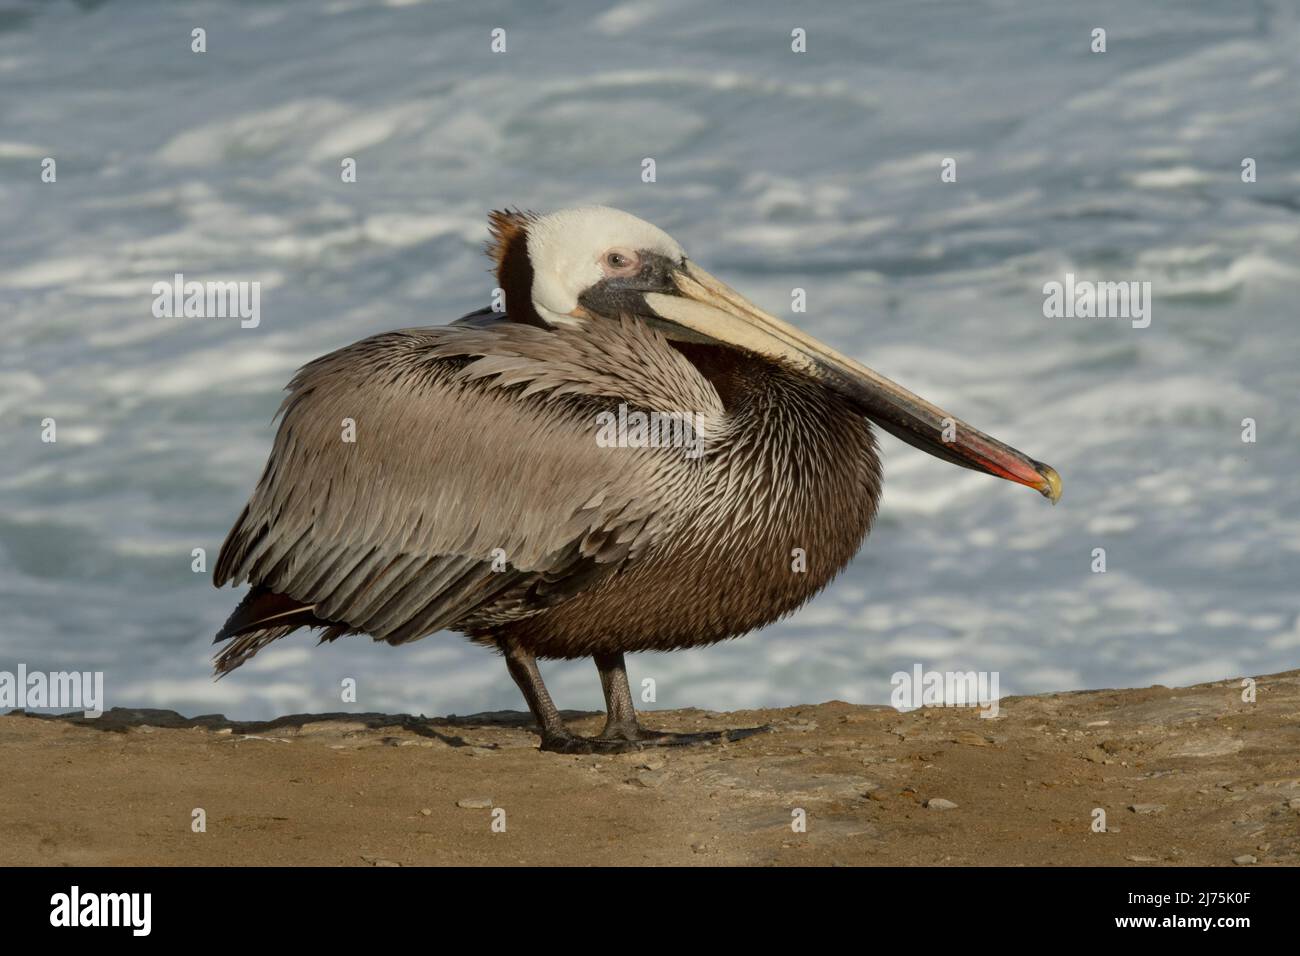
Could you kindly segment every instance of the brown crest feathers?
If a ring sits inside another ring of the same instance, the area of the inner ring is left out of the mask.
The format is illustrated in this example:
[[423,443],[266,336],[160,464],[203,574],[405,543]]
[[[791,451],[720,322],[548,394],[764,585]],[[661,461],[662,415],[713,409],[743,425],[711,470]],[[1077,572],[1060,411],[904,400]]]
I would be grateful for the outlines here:
[[528,227],[539,218],[536,214],[516,209],[492,210],[489,216],[489,226],[492,237],[485,249],[493,261],[498,284],[504,295],[506,312],[510,321],[545,328],[549,327],[537,313],[531,302],[533,271],[527,249]]
[[[516,209],[492,210],[489,214],[489,227],[491,238],[485,247],[486,253],[492,258],[497,269],[500,268],[507,253],[515,243],[522,243],[526,241],[527,226],[538,218],[534,213]],[[522,246],[516,250],[523,252]]]

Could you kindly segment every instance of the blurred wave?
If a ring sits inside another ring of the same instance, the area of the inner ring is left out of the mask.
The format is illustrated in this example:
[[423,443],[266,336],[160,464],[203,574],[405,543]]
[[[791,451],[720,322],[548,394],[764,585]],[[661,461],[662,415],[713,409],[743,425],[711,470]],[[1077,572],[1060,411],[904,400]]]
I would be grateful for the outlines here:
[[[309,634],[288,638],[218,685],[209,680],[209,639],[237,599],[190,570],[191,548],[217,549],[263,466],[282,385],[308,359],[378,330],[446,322],[487,302],[493,282],[481,253],[487,209],[609,202],[663,225],[707,268],[781,314],[795,286],[807,289],[809,331],[1058,468],[1066,480],[1061,506],[926,458],[886,437],[883,515],[861,556],[827,593],[790,619],[725,647],[633,659],[632,679],[656,678],[659,706],[743,707],[826,700],[887,701],[890,674],[920,661],[933,668],[999,670],[1004,693],[1204,680],[1295,667],[1300,652],[1297,309],[1300,293],[1300,22],[1295,3],[1094,3],[1085,10],[1016,2],[704,5],[677,0],[528,5],[294,0],[277,4],[28,3],[0,12],[0,436],[0,667],[105,669],[109,702],[256,717],[339,707],[339,680],[357,678],[360,709],[447,713],[521,706],[499,660],[447,634],[396,651],[356,638],[313,651]],[[153,318],[151,285],[178,272],[192,278],[260,280],[263,320],[255,330],[231,321]],[[1065,275],[1154,284],[1153,324],[1043,318],[1042,285]],[[546,666],[563,706],[600,705],[589,663]],[[1092,27],[1108,27],[1108,53],[1088,52]],[[508,53],[489,53],[489,30],[507,29]],[[808,30],[808,54],[789,52],[794,26]],[[57,184],[39,182],[44,156],[58,159]],[[340,183],[342,157],[357,158],[358,182]],[[38,440],[44,417],[58,420],[58,444]],[[207,29],[208,53],[189,52],[193,27]],[[957,160],[957,183],[938,182],[943,158]],[[658,183],[639,181],[645,156],[658,161]],[[1244,417],[1258,421],[1258,443],[1239,440]],[[1258,162],[1258,183],[1240,181],[1245,156]],[[1107,549],[1107,573],[1090,572],[1096,547]]]

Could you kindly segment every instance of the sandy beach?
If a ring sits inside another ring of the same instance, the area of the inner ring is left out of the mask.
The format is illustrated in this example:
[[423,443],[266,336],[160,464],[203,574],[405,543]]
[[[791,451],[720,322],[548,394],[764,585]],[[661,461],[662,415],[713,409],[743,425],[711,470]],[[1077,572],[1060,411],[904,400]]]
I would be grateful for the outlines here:
[[[692,748],[661,748],[617,756],[561,756],[539,752],[526,715],[508,712],[444,718],[367,714],[291,715],[270,722],[236,723],[215,715],[188,719],[170,711],[114,709],[96,720],[11,714],[0,719],[0,865],[440,865],[444,864],[927,865],[1295,865],[1300,858],[1300,670],[1256,679],[1256,702],[1244,702],[1240,679],[1180,689],[1105,690],[1004,699],[995,720],[968,709],[897,710],[832,702],[774,710],[713,713],[696,710],[646,712],[647,725],[679,731],[771,724],[771,731],[736,743]],[[581,732],[598,732],[599,714],[568,714]]]

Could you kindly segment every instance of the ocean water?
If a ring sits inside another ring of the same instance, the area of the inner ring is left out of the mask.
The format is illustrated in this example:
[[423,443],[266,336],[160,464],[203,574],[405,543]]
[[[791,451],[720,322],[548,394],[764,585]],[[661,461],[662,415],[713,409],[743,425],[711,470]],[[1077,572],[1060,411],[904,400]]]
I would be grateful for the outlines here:
[[[485,3],[304,1],[276,3],[34,2],[0,5],[0,668],[104,670],[108,703],[257,718],[288,712],[351,709],[447,713],[523,707],[498,658],[448,633],[397,650],[356,637],[320,649],[306,632],[282,641],[219,684],[210,679],[211,637],[239,597],[191,571],[191,549],[207,548],[209,564],[262,469],[283,385],[302,362],[378,330],[446,322],[487,303],[493,283],[481,251],[488,209],[607,202],[662,225],[704,266],[776,313],[788,315],[792,287],[806,288],[808,331],[1061,471],[1066,493],[1056,509],[1027,490],[951,467],[884,436],[885,493],[878,525],[854,564],[815,602],[766,630],[714,648],[630,659],[632,681],[655,679],[658,707],[732,708],[823,701],[887,702],[895,670],[996,670],[1003,693],[1195,682],[1300,666],[1300,21],[1296,3],[762,2]],[[191,279],[260,281],[261,322],[153,317],[151,287],[179,271]],[[1043,285],[1065,278],[1152,283],[1151,320],[1045,318]],[[594,667],[575,662],[543,666],[560,706],[592,709],[601,703]],[[357,704],[339,703],[340,680],[357,680]],[[341,158],[357,159],[358,182],[340,182]],[[1089,52],[1092,28],[1107,29],[1107,52]],[[207,53],[190,52],[193,28],[207,30]],[[807,53],[790,51],[792,29],[807,30]],[[42,158],[56,158],[57,182],[41,182]],[[490,52],[492,29],[506,30],[506,53]],[[43,419],[56,419],[58,442],[41,442]],[[643,158],[656,159],[657,182],[641,182]],[[939,181],[944,158],[956,160],[957,182]],[[1256,160],[1257,182],[1241,181],[1242,158]],[[1257,441],[1242,442],[1242,419],[1256,421]],[[1105,548],[1106,573],[1094,573],[1094,549]]]

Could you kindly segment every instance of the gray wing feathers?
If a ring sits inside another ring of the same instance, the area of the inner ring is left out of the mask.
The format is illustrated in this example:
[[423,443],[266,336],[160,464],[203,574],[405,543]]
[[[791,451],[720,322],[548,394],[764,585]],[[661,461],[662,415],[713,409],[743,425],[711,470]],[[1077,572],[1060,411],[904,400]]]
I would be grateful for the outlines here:
[[[530,614],[588,586],[635,557],[673,523],[689,495],[692,469],[648,449],[597,449],[594,415],[615,400],[655,402],[656,385],[628,397],[644,379],[645,356],[627,356],[629,371],[641,362],[640,379],[585,374],[574,344],[554,332],[508,323],[480,322],[378,335],[311,362],[292,381],[270,460],[245,510],[226,539],[213,576],[216,584],[250,582],[311,606],[314,616],[337,625],[326,637],[357,630],[397,644],[455,624],[503,620]],[[651,358],[686,363],[654,333],[642,346],[664,353]],[[721,408],[716,395],[698,375],[701,401]],[[585,335],[579,348],[602,348]],[[350,423],[356,441],[343,440]]]

